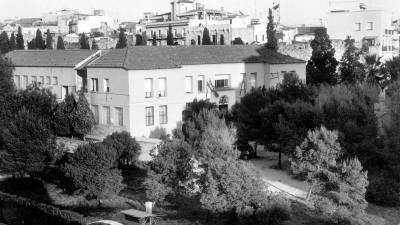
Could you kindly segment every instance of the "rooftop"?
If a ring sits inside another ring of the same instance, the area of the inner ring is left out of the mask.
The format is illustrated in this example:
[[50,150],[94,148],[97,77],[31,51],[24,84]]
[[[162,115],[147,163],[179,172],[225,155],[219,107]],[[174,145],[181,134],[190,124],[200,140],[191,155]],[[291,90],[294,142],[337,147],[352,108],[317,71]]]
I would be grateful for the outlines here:
[[10,59],[16,66],[25,67],[75,67],[76,65],[95,53],[96,53],[96,50],[16,50],[6,54],[6,58]]
[[283,64],[302,63],[305,61],[258,47],[245,45],[227,46],[213,45],[215,46],[138,46],[122,49],[112,49],[107,53],[90,63],[87,67],[100,68],[122,68],[128,70],[140,70],[163,69],[178,68],[184,65],[217,64],[232,63],[242,63],[240,62],[255,63]]

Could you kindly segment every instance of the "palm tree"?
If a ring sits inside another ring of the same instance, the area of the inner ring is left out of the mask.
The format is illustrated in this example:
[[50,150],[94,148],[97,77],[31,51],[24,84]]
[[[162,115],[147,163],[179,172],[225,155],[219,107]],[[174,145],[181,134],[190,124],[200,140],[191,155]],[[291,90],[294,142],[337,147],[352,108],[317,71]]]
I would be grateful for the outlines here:
[[371,55],[366,55],[364,56],[365,66],[365,72],[366,76],[365,77],[365,81],[373,85],[378,85],[383,89],[386,85],[390,78],[389,74],[385,66],[381,61],[381,57],[379,57],[375,54],[369,54]]

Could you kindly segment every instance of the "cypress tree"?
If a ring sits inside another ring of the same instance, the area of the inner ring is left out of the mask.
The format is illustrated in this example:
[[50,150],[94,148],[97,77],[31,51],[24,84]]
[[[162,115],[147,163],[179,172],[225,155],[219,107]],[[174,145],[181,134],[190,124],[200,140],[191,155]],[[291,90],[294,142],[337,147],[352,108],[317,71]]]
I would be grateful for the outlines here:
[[80,45],[80,49],[90,49],[90,47],[88,37],[86,37],[85,33],[83,33],[80,35],[80,39],[79,41]]
[[24,40],[22,32],[22,28],[19,26],[18,28],[18,32],[16,38],[16,49],[20,49],[21,50],[25,49],[24,42]]
[[142,45],[142,36],[140,34],[136,34],[135,37],[136,37],[136,41],[135,45],[138,46]]
[[147,46],[147,34],[145,30],[143,33],[142,31],[142,44],[143,46]]
[[98,50],[99,48],[99,47],[96,42],[94,38],[92,41],[92,50]]
[[206,28],[204,28],[202,40],[202,44],[205,45],[210,45],[212,44],[211,41],[208,29]]
[[53,39],[49,29],[47,29],[46,36],[46,48],[49,49],[53,49]]
[[336,68],[338,63],[334,56],[335,52],[328,34],[326,28],[318,28],[315,32],[315,39],[311,43],[311,48],[313,49],[311,57],[307,64],[306,69],[306,78],[308,84],[317,84],[326,83],[331,85],[336,84],[337,80],[336,75]]
[[157,33],[153,32],[152,45],[153,46],[157,46],[157,41],[156,34]]
[[45,41],[43,40],[42,33],[39,29],[37,29],[36,34],[35,41],[35,45],[36,49],[45,49],[46,45],[45,47]]
[[0,54],[5,54],[10,51],[9,39],[7,34],[4,30],[0,35]]
[[167,45],[174,45],[174,39],[172,31],[172,26],[173,25],[169,24],[167,38]]
[[57,49],[60,50],[64,50],[65,48],[63,38],[60,36],[58,36],[57,43]]
[[36,49],[36,41],[34,37],[29,43],[28,41],[28,49],[33,50],[31,49]]
[[220,37],[220,45],[225,45],[224,35],[221,34]]
[[9,45],[10,51],[12,51],[16,49],[16,39],[13,31],[10,38]]
[[268,22],[269,20],[267,27],[267,42],[265,46],[266,48],[271,50],[276,51],[278,50],[278,45],[276,36],[276,32],[274,23],[274,19],[271,8],[270,10],[269,8]]
[[355,48],[355,40],[350,38],[349,36],[345,41],[346,50],[345,51],[342,57],[338,70],[340,75],[341,81],[341,82],[352,83],[357,83],[355,82],[360,81],[364,80],[365,73],[364,72],[364,68],[363,64],[359,61],[361,52],[356,46]]
[[[118,40],[116,47],[117,48],[123,48],[127,47],[127,39],[125,34],[125,30],[122,28],[120,28],[120,30]],[[139,45],[141,45],[142,39],[141,40],[141,41]],[[135,42],[137,43],[139,42]],[[135,44],[137,45],[139,44]]]

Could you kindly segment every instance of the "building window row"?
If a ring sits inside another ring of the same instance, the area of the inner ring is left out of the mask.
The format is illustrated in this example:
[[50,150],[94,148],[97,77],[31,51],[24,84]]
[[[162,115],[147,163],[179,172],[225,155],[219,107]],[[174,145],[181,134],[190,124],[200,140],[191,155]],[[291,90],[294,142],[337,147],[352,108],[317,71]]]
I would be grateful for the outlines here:
[[158,89],[155,93],[153,82],[153,78],[146,78],[145,81],[145,98],[160,97],[166,97],[167,95],[167,78],[163,77],[162,78],[158,78]]
[[14,75],[14,82],[17,88],[19,89],[23,89],[29,86],[30,83],[34,84],[43,85],[58,85],[58,77],[54,76],[31,76],[31,81],[29,84],[29,77],[26,75]]
[[[95,92],[99,92],[99,82],[98,78],[91,78],[90,81],[90,91]],[[108,93],[110,92],[110,80],[108,78],[104,78],[103,81],[103,92]]]
[[[374,23],[372,22],[367,22],[366,26],[366,30],[370,31],[374,30]],[[354,24],[354,30],[357,31],[361,31],[362,29],[362,24],[359,22],[358,22]]]
[[[154,124],[154,107],[152,106],[145,108],[145,120],[146,126],[153,126]],[[168,109],[167,105],[163,105],[159,106],[159,124],[168,124]]]
[[123,119],[124,121],[123,114],[123,108],[121,107],[115,107],[111,108],[110,106],[102,106],[100,112],[100,107],[97,105],[91,105],[92,111],[94,115],[96,125],[97,124],[110,125],[119,126],[123,126]]

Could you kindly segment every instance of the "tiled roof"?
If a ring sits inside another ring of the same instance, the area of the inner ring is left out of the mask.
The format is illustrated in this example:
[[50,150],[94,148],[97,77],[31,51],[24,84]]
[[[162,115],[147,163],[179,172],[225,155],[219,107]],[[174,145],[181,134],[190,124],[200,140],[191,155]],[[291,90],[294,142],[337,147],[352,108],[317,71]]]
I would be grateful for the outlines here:
[[240,45],[232,46],[220,46],[217,45],[213,46],[138,46],[122,49],[112,49],[106,54],[89,64],[88,67],[101,68],[103,67],[122,68],[129,70],[140,70],[161,69],[176,68],[185,65],[212,64],[235,63],[245,62],[250,63],[264,62],[271,64],[282,64],[305,63],[305,61],[275,52],[261,48],[257,46]]
[[76,65],[95,53],[95,50],[16,50],[6,54],[6,57],[10,59],[16,66],[25,67],[75,67]]

